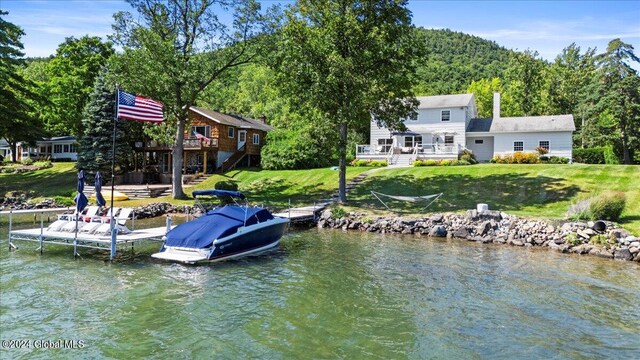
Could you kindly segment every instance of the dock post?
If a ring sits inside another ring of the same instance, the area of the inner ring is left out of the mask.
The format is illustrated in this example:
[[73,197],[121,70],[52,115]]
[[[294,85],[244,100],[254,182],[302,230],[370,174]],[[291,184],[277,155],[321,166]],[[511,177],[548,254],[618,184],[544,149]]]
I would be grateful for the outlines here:
[[168,214],[166,217],[166,232],[165,234],[169,232],[171,229],[171,218]]
[[41,225],[39,241],[40,243],[40,253],[42,256],[43,252],[43,212],[41,212],[40,215],[40,219]]
[[117,231],[118,231],[116,226],[112,226],[111,233],[111,243],[110,260],[112,262],[116,255],[116,245]]
[[9,212],[9,251],[13,250],[12,249],[13,244],[12,243],[12,210],[10,207]]

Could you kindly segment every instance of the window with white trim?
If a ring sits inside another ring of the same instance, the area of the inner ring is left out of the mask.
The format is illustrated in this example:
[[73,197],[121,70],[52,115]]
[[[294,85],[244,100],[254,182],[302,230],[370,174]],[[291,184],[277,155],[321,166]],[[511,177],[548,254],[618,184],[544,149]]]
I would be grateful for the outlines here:
[[253,144],[255,145],[259,145],[260,143],[260,135],[256,133],[257,134],[253,134]]
[[378,139],[378,151],[386,153],[390,151],[392,144],[393,146],[393,139],[385,138],[381,138],[383,139]]
[[413,121],[417,121],[418,119],[418,113],[416,112],[417,113],[413,113],[409,116],[409,120]]
[[229,127],[228,130],[228,137],[230,138],[234,138],[235,134],[234,128],[233,127]]
[[54,145],[54,151],[52,152],[57,153],[62,153],[62,146],[63,145],[58,144]]
[[539,147],[547,150],[548,152],[550,149],[550,141],[539,141]]
[[515,152],[522,152],[524,149],[524,145],[523,141],[514,141],[514,145],[513,150]]
[[444,140],[445,145],[453,145],[454,143],[454,136],[452,135],[445,135]]
[[63,152],[65,153],[69,153],[69,144],[64,144],[63,147]]
[[70,144],[69,147],[69,152],[74,153],[76,152],[76,145],[74,144]]
[[442,110],[441,113],[441,121],[450,121],[450,110]]

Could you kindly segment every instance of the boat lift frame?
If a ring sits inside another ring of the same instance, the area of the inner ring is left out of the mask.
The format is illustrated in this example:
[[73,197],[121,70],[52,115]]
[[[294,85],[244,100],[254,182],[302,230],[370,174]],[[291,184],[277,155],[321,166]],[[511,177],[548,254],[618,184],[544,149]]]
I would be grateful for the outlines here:
[[[72,210],[72,208],[59,208],[55,209],[41,209],[1,211],[0,215],[9,215],[9,251],[19,248],[14,244],[14,240],[30,241],[39,243],[38,251],[43,254],[45,244],[52,244],[69,246],[73,246],[74,258],[79,256],[78,248],[82,248],[104,250],[110,250],[110,261],[113,261],[116,255],[118,247],[123,248],[130,243],[132,248],[136,242],[149,241],[157,241],[162,242],[164,236],[172,227],[171,222],[171,218],[167,215],[166,227],[135,230],[128,234],[117,235],[113,231],[113,235],[99,236],[88,234],[78,234],[69,232],[47,231],[44,226],[44,214]],[[13,215],[20,214],[34,214],[34,221],[38,213],[40,216],[40,228],[17,230],[13,230]]]

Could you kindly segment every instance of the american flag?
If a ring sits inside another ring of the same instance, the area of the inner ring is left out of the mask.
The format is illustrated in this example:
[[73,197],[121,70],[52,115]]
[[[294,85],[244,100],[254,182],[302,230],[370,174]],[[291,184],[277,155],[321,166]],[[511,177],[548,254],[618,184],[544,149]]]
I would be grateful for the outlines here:
[[120,119],[125,119],[146,122],[160,123],[164,120],[163,111],[163,104],[157,101],[147,98],[128,93],[118,89],[118,100],[117,117]]
[[205,137],[207,136],[201,134],[196,131],[194,131],[194,136],[199,140],[207,141],[208,143],[209,139],[209,138]]

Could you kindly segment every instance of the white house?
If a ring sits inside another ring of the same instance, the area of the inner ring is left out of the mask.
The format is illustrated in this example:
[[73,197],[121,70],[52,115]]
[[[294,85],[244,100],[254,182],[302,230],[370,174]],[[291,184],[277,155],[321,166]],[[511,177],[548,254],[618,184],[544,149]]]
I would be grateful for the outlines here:
[[572,158],[572,134],[575,129],[572,115],[529,116],[525,117],[500,117],[500,93],[494,93],[493,119],[478,119],[474,94],[465,94],[418,97],[420,103],[416,117],[404,121],[408,131],[402,132],[392,132],[385,128],[378,127],[375,120],[371,122],[370,145],[357,145],[356,158],[361,159],[386,159],[390,165],[409,165],[415,159],[456,159],[463,150],[467,149],[473,152],[478,161],[489,161],[494,155],[510,154],[518,151],[533,152],[537,146],[549,149],[549,156]]
[[[20,161],[27,158],[56,160],[65,159],[69,159],[73,161],[77,160],[76,138],[72,136],[63,136],[59,137],[46,138],[36,142],[36,147],[30,147],[23,143],[17,143],[17,155],[16,160]],[[10,160],[12,152],[6,140],[2,139],[0,142],[0,155],[4,156],[6,160]]]

